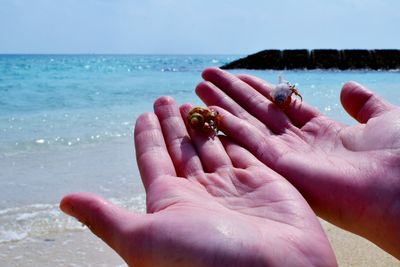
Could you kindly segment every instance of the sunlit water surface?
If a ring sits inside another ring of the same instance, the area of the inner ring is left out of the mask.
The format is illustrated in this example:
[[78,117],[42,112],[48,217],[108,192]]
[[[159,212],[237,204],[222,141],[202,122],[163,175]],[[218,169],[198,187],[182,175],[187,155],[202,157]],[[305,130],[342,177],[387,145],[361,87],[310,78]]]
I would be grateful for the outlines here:
[[[0,56],[0,249],[0,262],[8,257],[13,249],[22,249],[27,243],[55,241],[48,236],[66,236],[77,231],[82,231],[82,226],[59,211],[58,202],[66,193],[74,191],[91,191],[108,198],[120,205],[139,212],[144,212],[145,197],[136,165],[134,154],[132,131],[137,117],[145,111],[152,111],[153,100],[162,95],[171,95],[181,104],[187,102],[201,104],[193,90],[201,80],[201,70],[208,66],[220,66],[239,57],[237,56],[108,56],[96,55],[64,56],[60,55],[30,56]],[[342,109],[339,99],[340,89],[347,80],[356,80],[395,104],[400,105],[400,73],[396,71],[389,72],[369,71],[262,71],[236,70],[232,73],[251,73],[274,83],[279,75],[296,84],[305,101],[316,107],[324,114],[347,124],[356,124]],[[20,261],[26,260],[21,251]]]

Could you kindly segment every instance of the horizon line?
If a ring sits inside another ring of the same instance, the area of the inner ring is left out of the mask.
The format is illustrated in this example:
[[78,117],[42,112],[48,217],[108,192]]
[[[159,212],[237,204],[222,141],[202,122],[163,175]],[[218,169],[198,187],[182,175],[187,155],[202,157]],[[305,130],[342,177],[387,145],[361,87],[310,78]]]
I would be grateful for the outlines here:
[[72,55],[81,55],[83,56],[88,55],[113,56],[126,56],[130,55],[147,56],[151,55],[168,56],[230,56],[239,56],[250,55],[255,54],[262,51],[271,50],[278,50],[282,51],[287,50],[306,50],[310,51],[315,50],[366,50],[370,51],[375,50],[400,50],[400,48],[369,48],[371,49],[363,48],[289,48],[291,49],[283,48],[267,48],[251,52],[233,53],[217,53],[213,52],[209,53],[201,53],[203,52],[195,53],[186,53],[188,52],[176,53],[175,52],[169,53],[159,52],[155,53],[127,52],[42,52],[0,52],[0,55],[37,55],[55,55],[53,56],[61,55],[65,56]]
[[222,54],[214,53],[14,53],[16,52],[8,53],[0,52],[0,56],[7,55],[39,55],[37,56],[44,55],[52,55],[56,56],[63,55],[90,55],[111,56],[126,56],[130,55],[145,56],[152,56],[156,55],[163,56],[186,56],[184,55],[191,56],[238,56],[247,55],[245,54],[235,53],[229,54],[231,53],[220,53]]

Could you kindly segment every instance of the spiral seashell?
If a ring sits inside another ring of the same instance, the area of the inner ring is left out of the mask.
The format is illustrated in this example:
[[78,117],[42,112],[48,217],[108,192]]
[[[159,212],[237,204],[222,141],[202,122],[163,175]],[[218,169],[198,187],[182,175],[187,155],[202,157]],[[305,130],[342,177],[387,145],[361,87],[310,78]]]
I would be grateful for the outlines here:
[[275,87],[270,94],[271,97],[273,102],[279,107],[284,110],[285,109],[289,107],[289,106],[292,102],[292,95],[298,96],[302,102],[302,97],[294,85],[292,85],[287,81],[284,80],[282,76],[279,76],[279,82]]
[[221,120],[221,116],[219,114],[216,110],[210,109],[207,107],[195,107],[187,114],[187,122],[189,126],[197,132],[201,133],[207,136],[212,139],[216,136],[219,130],[219,125]]
[[285,94],[277,94],[273,97],[275,98],[273,99],[276,104],[281,105],[285,103],[287,99],[287,95]]
[[198,127],[204,124],[205,121],[204,116],[199,113],[193,113],[192,115],[191,113],[189,120],[189,124],[193,127]]

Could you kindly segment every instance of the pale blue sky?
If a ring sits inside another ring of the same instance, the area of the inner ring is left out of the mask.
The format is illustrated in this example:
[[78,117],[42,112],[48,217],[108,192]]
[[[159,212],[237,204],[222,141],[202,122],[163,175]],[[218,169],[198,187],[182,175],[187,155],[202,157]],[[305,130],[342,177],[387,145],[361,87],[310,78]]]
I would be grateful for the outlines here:
[[324,48],[363,48],[367,49],[380,48],[400,48],[400,0],[306,0],[302,1],[290,0],[277,0],[273,1],[261,0],[140,0],[0,0],[0,53],[91,53],[204,54],[246,54],[265,49]]

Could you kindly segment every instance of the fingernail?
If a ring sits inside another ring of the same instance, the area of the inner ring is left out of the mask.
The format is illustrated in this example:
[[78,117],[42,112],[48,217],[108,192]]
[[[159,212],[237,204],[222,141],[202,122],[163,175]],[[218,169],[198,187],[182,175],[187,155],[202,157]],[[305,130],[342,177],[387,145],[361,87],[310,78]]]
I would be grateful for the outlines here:
[[72,205],[67,200],[63,199],[60,204],[60,209],[65,213],[71,216],[74,216],[74,209]]

